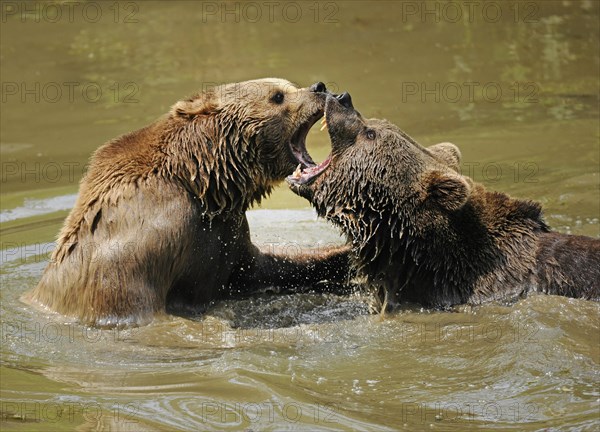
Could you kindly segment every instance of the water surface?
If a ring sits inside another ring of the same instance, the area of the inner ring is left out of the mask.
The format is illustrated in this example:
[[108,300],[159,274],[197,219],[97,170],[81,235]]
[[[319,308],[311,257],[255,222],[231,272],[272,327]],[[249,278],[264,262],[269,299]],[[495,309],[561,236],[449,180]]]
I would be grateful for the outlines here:
[[[0,231],[2,430],[399,430],[598,430],[600,401],[600,310],[597,303],[557,297],[534,296],[510,306],[494,304],[442,313],[409,307],[383,318],[369,313],[368,297],[309,294],[272,296],[216,304],[195,320],[163,315],[146,327],[121,330],[89,329],[50,313],[35,311],[18,301],[19,296],[37,283],[61,224],[76,196],[79,180],[91,153],[106,140],[148,124],[167,110],[176,100],[213,84],[275,75],[305,85],[324,80],[333,91],[348,90],[363,115],[389,118],[424,145],[452,140],[463,152],[463,171],[492,189],[541,201],[550,226],[562,232],[600,237],[598,91],[599,64],[599,4],[593,1],[501,2],[498,18],[492,9],[468,11],[468,5],[458,2],[461,18],[446,3],[392,2],[310,2],[296,3],[302,14],[298,21],[292,10],[274,9],[272,18],[265,4],[259,19],[248,10],[222,16],[221,2],[148,2],[117,3],[91,3],[101,8],[99,18],[78,6],[58,20],[43,3],[13,2],[15,10],[3,9],[0,49],[3,88],[0,125],[1,186]],[[317,219],[305,202],[282,187],[249,216],[254,241],[265,247],[311,248],[343,242],[335,228]],[[330,151],[327,136],[316,129],[309,134],[309,151],[320,161]]]

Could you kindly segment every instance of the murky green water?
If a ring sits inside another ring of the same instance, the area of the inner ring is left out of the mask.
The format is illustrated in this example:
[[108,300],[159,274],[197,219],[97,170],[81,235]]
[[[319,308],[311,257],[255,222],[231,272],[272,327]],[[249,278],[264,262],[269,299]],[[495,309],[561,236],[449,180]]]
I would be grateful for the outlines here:
[[[211,84],[269,76],[283,77],[305,85],[321,80],[335,90],[348,90],[361,113],[391,119],[424,144],[450,140],[462,148],[465,172],[492,188],[543,202],[549,225],[562,232],[599,236],[599,5],[591,1],[454,3],[392,2],[299,2],[291,4],[196,2],[84,2],[57,7],[55,3],[3,2],[0,50],[2,91],[0,152],[1,162],[1,415],[1,430],[379,430],[597,430],[600,426],[600,308],[597,303],[554,297],[531,297],[510,307],[491,305],[449,313],[408,309],[384,318],[369,314],[364,298],[304,294],[219,303],[197,321],[165,316],[146,327],[119,331],[87,329],[54,315],[40,313],[19,302],[18,296],[37,282],[62,221],[73,204],[79,178],[92,151],[108,139],[150,123],[178,99]],[[259,210],[249,213],[254,240],[263,246],[312,247],[341,241],[335,229],[316,218],[304,202],[282,187]],[[317,160],[328,153],[327,136],[316,129],[309,134],[309,148]]]

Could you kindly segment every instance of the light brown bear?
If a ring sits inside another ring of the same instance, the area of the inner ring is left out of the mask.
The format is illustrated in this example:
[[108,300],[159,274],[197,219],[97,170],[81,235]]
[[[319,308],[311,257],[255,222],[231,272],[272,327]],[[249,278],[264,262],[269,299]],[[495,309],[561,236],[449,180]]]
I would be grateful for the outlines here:
[[81,182],[77,202],[65,222],[50,261],[38,285],[23,297],[27,301],[96,326],[137,325],[147,323],[158,312],[168,310],[175,313],[235,293],[246,293],[253,289],[271,285],[290,286],[308,285],[324,279],[343,279],[348,266],[347,250],[338,249],[324,250],[318,257],[312,253],[291,257],[261,253],[251,242],[245,211],[264,197],[299,164],[304,168],[316,165],[306,151],[305,140],[309,129],[322,116],[327,91],[324,84],[318,82],[309,88],[300,88],[282,79],[263,79],[220,86],[176,103],[169,113],[147,127],[112,140],[98,149],[93,156],[87,173]]
[[454,144],[444,143],[425,149],[394,125],[384,120],[364,119],[353,107],[349,95],[345,94],[340,98],[327,97],[325,115],[332,144],[332,156],[319,166],[297,171],[288,180],[293,190],[311,201],[319,214],[341,227],[352,241],[356,267],[373,285],[382,287],[394,302],[413,302],[432,307],[445,307],[466,303],[475,304],[495,299],[508,300],[534,292],[598,300],[600,296],[600,240],[552,232],[542,218],[541,206],[537,202],[514,199],[502,193],[489,191],[458,172],[460,153]]

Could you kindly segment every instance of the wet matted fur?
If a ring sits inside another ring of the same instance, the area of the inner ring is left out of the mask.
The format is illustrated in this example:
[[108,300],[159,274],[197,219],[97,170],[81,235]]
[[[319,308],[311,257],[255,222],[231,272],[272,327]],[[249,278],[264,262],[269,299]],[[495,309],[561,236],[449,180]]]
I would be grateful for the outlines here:
[[442,307],[465,303],[475,304],[495,299],[509,299],[535,292],[598,300],[600,296],[600,240],[582,236],[565,235],[551,231],[544,221],[540,204],[532,201],[515,199],[503,193],[490,191],[459,173],[460,153],[456,146],[446,142],[425,149],[394,125],[384,120],[363,118],[351,105],[343,106],[336,98],[328,97],[325,114],[332,143],[332,158],[327,169],[313,176],[290,176],[288,181],[295,192],[311,201],[318,213],[340,227],[352,242],[356,267],[373,285],[383,287],[394,302],[416,302],[427,306]]
[[23,297],[26,301],[75,318],[86,324],[105,326],[147,323],[158,312],[196,306],[230,294],[270,285],[294,286],[343,276],[348,262],[346,251],[336,249],[325,250],[319,255],[309,254],[293,257],[263,254],[251,242],[245,211],[264,197],[300,163],[312,164],[303,144],[309,129],[322,115],[326,89],[320,82],[309,88],[299,88],[284,79],[264,79],[220,86],[175,104],[170,112],[147,127],[112,140],[98,149],[92,157],[89,170],[81,182],[79,196],[60,233],[54,253],[38,285]]

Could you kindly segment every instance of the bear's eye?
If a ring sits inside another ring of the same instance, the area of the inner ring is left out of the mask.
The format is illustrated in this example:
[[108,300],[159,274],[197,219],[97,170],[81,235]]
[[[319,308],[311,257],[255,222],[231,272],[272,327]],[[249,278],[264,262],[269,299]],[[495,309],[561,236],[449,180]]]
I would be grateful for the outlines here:
[[284,100],[284,94],[280,91],[276,92],[271,98],[271,101],[277,104],[282,104]]
[[371,140],[375,140],[376,136],[376,132],[374,130],[370,129],[369,128],[366,132],[366,135],[367,139]]

